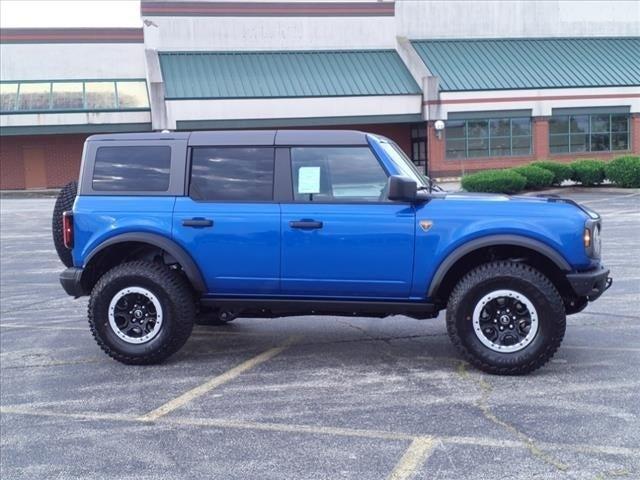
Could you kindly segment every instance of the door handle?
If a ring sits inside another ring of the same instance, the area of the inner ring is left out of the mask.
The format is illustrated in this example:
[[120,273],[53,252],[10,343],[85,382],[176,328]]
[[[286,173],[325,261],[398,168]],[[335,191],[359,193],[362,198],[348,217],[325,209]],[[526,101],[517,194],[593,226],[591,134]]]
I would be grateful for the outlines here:
[[311,230],[312,229],[319,229],[323,227],[323,222],[319,221],[307,220],[301,220],[299,221],[290,221],[289,224],[291,228]]
[[204,218],[192,218],[190,219],[183,219],[182,224],[183,226],[200,228],[213,226],[214,223],[213,220]]

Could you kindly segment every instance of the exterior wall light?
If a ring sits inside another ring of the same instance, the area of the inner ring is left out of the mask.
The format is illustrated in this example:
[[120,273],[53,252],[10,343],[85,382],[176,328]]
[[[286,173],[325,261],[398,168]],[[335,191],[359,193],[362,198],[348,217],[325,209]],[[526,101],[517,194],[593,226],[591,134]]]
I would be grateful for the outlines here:
[[443,120],[438,120],[434,122],[434,128],[436,132],[436,136],[439,141],[442,137],[442,132],[445,128],[445,124]]

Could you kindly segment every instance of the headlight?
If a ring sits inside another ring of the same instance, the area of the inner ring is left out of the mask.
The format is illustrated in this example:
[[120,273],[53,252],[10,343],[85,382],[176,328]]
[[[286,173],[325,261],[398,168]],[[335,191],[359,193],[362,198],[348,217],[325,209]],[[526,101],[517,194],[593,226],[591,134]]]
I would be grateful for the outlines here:
[[600,257],[601,251],[601,226],[599,222],[588,221],[585,227],[583,238],[584,246],[587,253],[591,258],[596,258]]

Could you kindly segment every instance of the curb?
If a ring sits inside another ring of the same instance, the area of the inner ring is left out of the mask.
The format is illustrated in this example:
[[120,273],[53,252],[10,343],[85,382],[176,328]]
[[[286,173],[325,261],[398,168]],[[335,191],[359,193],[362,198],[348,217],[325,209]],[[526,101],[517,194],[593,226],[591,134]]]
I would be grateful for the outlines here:
[[4,190],[0,191],[0,199],[13,199],[36,198],[56,198],[61,190],[59,189],[47,189],[45,190]]

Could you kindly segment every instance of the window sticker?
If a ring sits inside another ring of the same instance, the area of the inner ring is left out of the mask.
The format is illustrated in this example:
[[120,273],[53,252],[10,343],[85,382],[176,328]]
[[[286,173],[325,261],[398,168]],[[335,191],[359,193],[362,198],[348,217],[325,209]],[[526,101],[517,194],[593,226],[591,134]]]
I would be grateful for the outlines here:
[[298,171],[298,194],[316,194],[320,193],[320,167],[300,167]]

